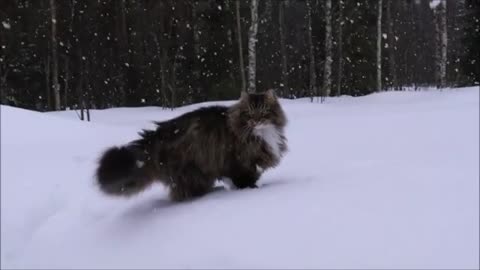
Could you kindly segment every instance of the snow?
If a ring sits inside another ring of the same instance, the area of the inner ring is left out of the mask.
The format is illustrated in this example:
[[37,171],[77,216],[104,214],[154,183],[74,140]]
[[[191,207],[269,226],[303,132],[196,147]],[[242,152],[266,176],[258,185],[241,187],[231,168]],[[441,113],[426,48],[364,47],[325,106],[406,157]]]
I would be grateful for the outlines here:
[[[382,268],[435,268],[462,269],[479,268],[479,91],[477,87],[437,91],[385,92],[357,98],[347,97],[331,98],[325,103],[310,103],[308,99],[282,100],[289,122],[286,131],[290,150],[277,168],[265,172],[257,189],[239,190],[219,190],[199,199],[182,203],[168,202],[166,190],[158,185],[136,197],[119,199],[106,197],[99,193],[92,179],[98,155],[108,146],[122,144],[136,138],[139,129],[155,127],[152,121],[168,119],[199,106],[191,105],[172,111],[154,107],[95,110],[91,112],[92,122],[79,122],[74,111],[39,113],[1,105],[1,268],[78,268],[142,268]],[[229,104],[233,102],[211,102],[203,104]]]
[[434,9],[440,4],[442,0],[431,0],[429,4],[431,9]]

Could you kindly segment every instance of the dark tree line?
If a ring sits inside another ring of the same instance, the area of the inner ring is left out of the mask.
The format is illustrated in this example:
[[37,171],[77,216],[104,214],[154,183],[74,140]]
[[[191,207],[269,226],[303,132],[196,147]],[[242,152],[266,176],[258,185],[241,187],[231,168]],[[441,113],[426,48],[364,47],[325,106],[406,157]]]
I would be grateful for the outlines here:
[[[478,0],[444,0],[448,43],[446,50],[445,79],[440,78],[438,61],[442,55],[441,30],[441,6],[433,9],[429,0],[386,0],[380,1],[322,0],[259,0],[257,8],[251,0],[103,0],[96,1],[78,0],[1,0],[0,5],[0,73],[1,103],[38,110],[50,110],[70,108],[105,108],[117,106],[137,106],[150,105],[173,107],[196,102],[237,98],[241,90],[247,88],[259,91],[274,87],[282,97],[294,98],[318,95],[364,95],[379,90],[401,90],[406,87],[479,85],[480,80],[480,59],[478,47],[480,43],[480,5]],[[249,51],[254,44],[255,50],[254,87],[248,81],[252,56]],[[256,44],[250,40],[255,29]],[[252,28],[252,16],[259,25]],[[376,79],[379,70],[381,83]],[[380,56],[380,69],[377,64]]]

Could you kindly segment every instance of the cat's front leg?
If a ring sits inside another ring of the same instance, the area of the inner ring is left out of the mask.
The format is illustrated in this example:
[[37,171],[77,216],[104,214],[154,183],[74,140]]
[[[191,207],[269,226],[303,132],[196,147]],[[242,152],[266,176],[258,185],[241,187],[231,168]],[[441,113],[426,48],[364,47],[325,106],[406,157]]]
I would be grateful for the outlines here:
[[236,187],[240,189],[251,188],[259,188],[256,184],[260,176],[260,174],[256,171],[256,167],[255,169],[251,169],[247,170],[246,169],[238,170],[231,176],[231,179],[233,183]]

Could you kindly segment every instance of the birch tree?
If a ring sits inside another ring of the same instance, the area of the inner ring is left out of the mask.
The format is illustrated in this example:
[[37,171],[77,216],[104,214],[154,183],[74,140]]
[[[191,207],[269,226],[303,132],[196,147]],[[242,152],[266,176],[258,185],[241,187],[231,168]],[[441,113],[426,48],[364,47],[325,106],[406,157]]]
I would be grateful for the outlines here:
[[[125,63],[129,63],[130,61],[129,41],[127,24],[126,15],[126,5],[125,0],[119,0],[119,9],[117,15],[117,19],[119,19],[118,36],[118,44],[120,55],[118,59],[118,64],[123,70],[124,75],[128,69],[125,65]],[[126,101],[127,83],[125,79],[120,80],[119,91],[121,96],[120,99],[123,105]]]
[[331,17],[332,19],[331,12],[331,6],[332,8],[331,0],[326,0],[325,5],[325,22],[326,20],[325,27],[325,55],[324,70],[323,87],[323,91],[322,100],[330,95],[331,89],[331,67],[333,59],[332,58],[332,36]]
[[237,35],[238,46],[239,60],[239,68],[241,80],[241,91],[246,91],[246,84],[244,64],[243,54],[242,37],[241,23],[240,16],[240,1],[235,1],[236,5],[236,15]]
[[394,34],[393,25],[394,27],[394,22],[392,18],[392,8],[393,2],[396,0],[388,0],[386,12],[387,28],[388,54],[389,62],[390,83],[392,87],[396,90],[397,90],[398,86],[396,68],[395,54],[396,48]]
[[446,85],[446,78],[447,56],[447,40],[448,42],[447,33],[447,15],[446,8],[447,10],[446,0],[433,0],[430,2],[430,6],[433,10],[434,14],[436,41],[436,53],[435,57],[436,61],[436,72],[437,88],[444,88]]
[[51,55],[49,54],[48,53],[44,62],[44,70],[46,86],[46,93],[45,91],[47,105],[47,109],[51,109],[52,108],[51,91],[51,80],[50,82],[51,74]]
[[288,68],[286,44],[286,36],[285,13],[285,8],[286,2],[287,1],[283,0],[279,3],[279,12],[278,16],[279,22],[280,47],[281,61],[281,84],[282,94],[284,94],[284,90],[288,89]]
[[343,0],[339,0],[339,7],[337,23],[337,29],[338,55],[338,60],[337,65],[338,63],[337,72],[337,96],[341,95],[342,84],[343,68],[343,29],[344,21],[343,14],[344,4]]
[[378,0],[378,4],[377,27],[377,48],[376,53],[377,51],[376,60],[376,71],[377,69],[376,76],[376,85],[377,91],[381,91],[382,89],[382,66],[381,68],[382,62],[381,60],[382,54],[381,55],[382,47],[382,0]]
[[250,4],[251,12],[251,23],[249,31],[248,50],[249,67],[248,70],[248,93],[252,93],[256,92],[256,47],[258,27],[258,0],[251,0]]
[[440,40],[441,44],[440,46],[441,50],[440,73],[440,87],[442,88],[446,87],[446,79],[447,73],[446,75],[447,67],[447,41],[448,43],[447,30],[447,5],[446,0],[441,0],[441,3],[438,10],[439,14],[440,26]]
[[[253,39],[254,24],[250,27],[251,0],[215,1],[211,0],[157,1],[86,1],[72,0],[61,2],[57,0],[29,1],[0,1],[0,102],[30,109],[45,110],[63,109],[66,105],[75,108],[109,108],[115,106],[155,106],[170,107],[212,100],[232,99],[241,89],[248,92],[250,82],[260,88],[278,87],[279,95],[286,97],[300,97],[325,96],[328,84],[329,62],[325,60],[330,45],[332,51],[330,96],[344,94],[358,96],[378,91],[377,74],[382,90],[407,86],[435,86],[439,87],[472,85],[480,81],[477,29],[479,16],[478,0],[416,0],[406,1],[382,0],[383,13],[377,30],[378,1],[331,1],[331,15],[326,16],[327,0],[266,0],[253,3],[258,9],[258,32]],[[331,34],[326,28],[327,23],[331,25]],[[430,8],[429,3],[435,3],[435,8]],[[333,35],[330,41],[325,35]]]
[[312,37],[312,9],[311,0],[307,0],[306,5],[307,3],[307,32],[308,38],[307,36],[309,51],[309,75],[310,73],[309,80],[309,92],[311,100],[312,103],[313,101],[313,97],[318,95],[316,84],[315,60],[314,53],[314,47]]
[[54,0],[50,0],[51,24],[51,41],[52,65],[53,63],[52,72],[52,77],[54,100],[54,110],[60,110],[60,86],[59,82],[58,63],[58,51],[57,36],[56,38],[57,32],[56,27],[57,23],[56,10],[56,4]]
[[200,95],[201,89],[200,83],[201,81],[201,64],[200,60],[203,56],[200,47],[200,31],[198,13],[197,15],[198,2],[194,1],[191,8],[192,10],[192,23],[193,25],[192,29],[193,33],[193,44],[194,58],[193,56],[194,66],[193,75],[195,80],[196,80],[193,92],[194,92],[192,96],[192,100]]

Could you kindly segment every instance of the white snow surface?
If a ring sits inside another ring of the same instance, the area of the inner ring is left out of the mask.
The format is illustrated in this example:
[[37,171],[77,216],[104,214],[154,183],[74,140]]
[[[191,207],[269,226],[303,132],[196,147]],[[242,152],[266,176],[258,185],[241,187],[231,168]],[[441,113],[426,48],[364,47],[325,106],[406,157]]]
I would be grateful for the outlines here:
[[[95,165],[100,153],[107,147],[122,144],[136,138],[139,129],[154,127],[152,121],[167,119],[205,104],[197,104],[171,111],[153,107],[92,110],[92,122],[80,122],[73,111],[41,113],[1,105],[1,269],[76,268],[144,269],[149,268],[353,268],[357,269],[392,268],[474,269],[479,267],[479,90],[473,87],[440,91],[388,92],[355,98],[350,97],[330,98],[325,104],[311,103],[307,99],[281,100],[290,122],[286,130],[290,150],[277,168],[265,172],[257,189],[241,190],[219,190],[198,199],[182,203],[169,202],[164,188],[160,184],[132,199],[109,198],[101,195],[93,181]],[[231,102],[211,102],[210,104],[231,104]]]

